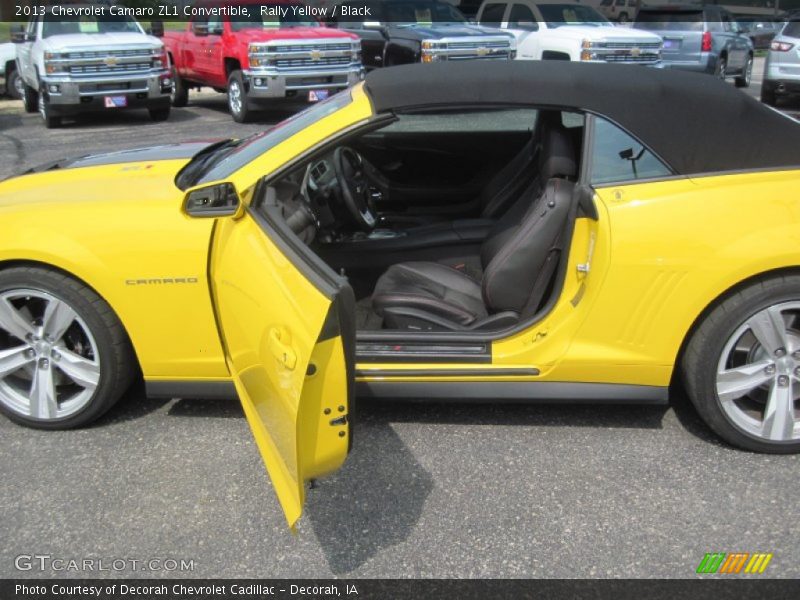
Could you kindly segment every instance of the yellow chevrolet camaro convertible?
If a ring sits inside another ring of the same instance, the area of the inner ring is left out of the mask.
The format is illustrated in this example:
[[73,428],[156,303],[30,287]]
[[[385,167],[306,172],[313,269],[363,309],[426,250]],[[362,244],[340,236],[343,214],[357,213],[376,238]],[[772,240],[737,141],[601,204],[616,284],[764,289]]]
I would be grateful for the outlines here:
[[0,408],[10,419],[29,426],[53,429],[84,425],[110,408],[136,378],[143,377],[150,396],[240,398],[290,525],[303,509],[304,482],[338,469],[352,444],[353,399],[398,398],[445,400],[667,403],[670,386],[683,385],[706,423],[726,441],[746,449],[778,453],[800,451],[800,124],[711,77],[609,65],[521,62],[508,64],[433,64],[380,70],[355,87],[250,138],[178,144],[56,161],[0,183]]

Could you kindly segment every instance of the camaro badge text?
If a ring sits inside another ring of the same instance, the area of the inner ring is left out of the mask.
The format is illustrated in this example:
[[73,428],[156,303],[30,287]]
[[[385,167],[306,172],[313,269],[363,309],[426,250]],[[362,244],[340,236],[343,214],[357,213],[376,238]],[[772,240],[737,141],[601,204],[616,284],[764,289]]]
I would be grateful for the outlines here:
[[197,284],[200,280],[196,277],[174,277],[172,278],[157,278],[135,279],[126,279],[125,284],[129,286],[154,285],[186,284]]

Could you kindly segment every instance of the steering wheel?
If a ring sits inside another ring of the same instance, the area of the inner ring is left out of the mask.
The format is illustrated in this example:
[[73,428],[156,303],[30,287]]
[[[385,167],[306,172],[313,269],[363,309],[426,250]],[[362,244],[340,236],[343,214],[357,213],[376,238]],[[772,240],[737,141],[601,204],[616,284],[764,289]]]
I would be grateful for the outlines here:
[[348,147],[338,147],[333,154],[333,164],[343,201],[360,228],[369,233],[375,228],[377,221],[372,201],[368,177],[365,172],[365,161],[356,151]]

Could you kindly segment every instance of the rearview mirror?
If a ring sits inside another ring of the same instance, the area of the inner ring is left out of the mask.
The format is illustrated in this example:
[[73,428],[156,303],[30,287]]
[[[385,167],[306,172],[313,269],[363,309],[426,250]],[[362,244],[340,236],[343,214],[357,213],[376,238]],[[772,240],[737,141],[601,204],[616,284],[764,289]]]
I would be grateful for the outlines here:
[[191,188],[186,193],[183,204],[183,212],[188,216],[196,218],[211,218],[227,216],[238,216],[243,208],[239,195],[234,185],[228,182],[210,184]]
[[163,21],[152,21],[150,27],[150,32],[152,36],[159,37],[163,37],[165,32],[164,25]]
[[193,33],[197,36],[203,37],[208,35],[208,27],[207,23],[193,23]]

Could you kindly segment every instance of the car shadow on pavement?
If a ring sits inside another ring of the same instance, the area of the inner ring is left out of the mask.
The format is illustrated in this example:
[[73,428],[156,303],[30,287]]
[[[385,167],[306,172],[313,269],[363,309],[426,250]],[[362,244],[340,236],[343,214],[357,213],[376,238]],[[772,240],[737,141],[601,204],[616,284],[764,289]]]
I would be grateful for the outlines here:
[[729,445],[720,438],[703,422],[686,393],[680,386],[673,385],[670,394],[670,405],[674,412],[678,421],[686,431],[703,441],[715,446],[722,448],[732,449],[733,447]]
[[161,399],[147,398],[144,391],[144,386],[140,383],[135,383],[109,411],[94,422],[88,426],[92,428],[112,425],[140,419],[164,407],[171,400],[167,399]]
[[359,411],[354,427],[354,447],[343,468],[331,476],[317,482],[314,488],[307,490],[306,509],[307,521],[314,531],[332,572],[337,575],[344,575],[352,572],[373,557],[406,540],[416,528],[426,501],[434,487],[433,477],[422,467],[383,415],[370,409]]
[[662,429],[662,419],[670,406],[553,403],[541,404],[507,403],[417,402],[401,402],[382,402],[371,405],[370,409],[384,414],[386,419],[395,422],[441,423],[464,425],[509,425],[532,426]]

